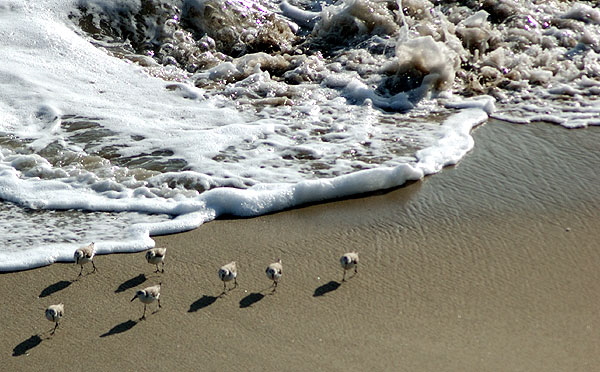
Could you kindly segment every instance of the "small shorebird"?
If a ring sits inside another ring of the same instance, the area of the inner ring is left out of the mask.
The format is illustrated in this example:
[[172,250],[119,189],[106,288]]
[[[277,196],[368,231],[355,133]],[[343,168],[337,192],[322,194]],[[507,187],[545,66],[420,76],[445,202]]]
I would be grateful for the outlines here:
[[344,271],[343,273],[343,277],[342,282],[344,282],[345,281],[346,271],[351,269],[354,268],[354,272],[356,275],[359,261],[358,253],[354,252],[350,252],[343,255],[340,259],[340,263]]
[[162,265],[162,271],[160,272],[164,273],[164,260],[166,253],[166,248],[152,248],[147,251],[145,255],[146,260],[150,264],[154,264],[156,265],[156,269],[155,273],[158,273],[160,271],[158,267],[159,263],[163,264]]
[[51,333],[52,336],[59,325],[59,321],[62,317],[64,314],[64,303],[59,303],[61,304],[51,305],[45,310],[45,314],[46,318],[50,321],[55,322],[55,326]]
[[223,283],[224,287],[222,292],[225,293],[227,289],[226,282],[234,280],[234,285],[233,289],[237,287],[237,266],[235,261],[233,261],[221,267],[218,272],[219,277]]
[[273,292],[276,289],[278,282],[282,275],[282,263],[281,259],[278,259],[278,261],[274,263],[272,263],[267,267],[265,271],[268,278],[272,280],[273,280]]
[[93,266],[93,272],[95,272],[96,268],[94,263],[93,258],[95,254],[95,243],[93,242],[87,246],[83,247],[77,249],[74,254],[74,258],[77,264],[81,266],[80,272],[78,276],[82,276],[83,266],[85,264],[91,262]]
[[146,305],[158,300],[158,308],[161,308],[160,301],[159,296],[160,298],[160,291],[162,282],[157,285],[153,286],[137,291],[135,295],[130,302],[133,302],[138,297],[144,305],[144,311],[142,317],[139,319],[141,320],[145,319]]

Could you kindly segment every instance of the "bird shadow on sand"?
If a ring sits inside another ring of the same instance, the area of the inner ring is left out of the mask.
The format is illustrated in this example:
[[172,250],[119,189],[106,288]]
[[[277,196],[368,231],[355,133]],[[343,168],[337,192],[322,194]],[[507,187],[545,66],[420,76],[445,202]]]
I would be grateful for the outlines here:
[[70,286],[73,282],[74,281],[69,281],[61,280],[43,289],[39,296],[41,298],[49,296]]
[[115,291],[115,293],[119,293],[138,286],[143,283],[147,280],[145,274],[139,274],[139,275],[128,280],[119,285],[119,286]]
[[313,297],[317,297],[322,296],[330,292],[337,290],[341,285],[342,284],[336,281],[331,281],[317,288],[316,288],[314,292]]
[[188,312],[195,312],[199,310],[209,306],[216,302],[219,297],[204,295],[203,296],[191,304],[189,309]]
[[38,335],[34,335],[20,343],[16,346],[14,347],[13,352],[13,356],[19,356],[28,354],[29,351],[40,344],[42,342],[42,338]]
[[127,320],[127,321],[121,323],[117,325],[112,328],[107,332],[99,336],[101,337],[105,337],[125,332],[133,328],[138,322],[136,321],[131,320]]
[[[263,291],[252,293],[241,299],[239,303],[240,308],[247,308],[262,300],[265,296],[262,292],[266,291],[264,289]],[[274,292],[275,291],[271,291],[267,294],[273,294]]]

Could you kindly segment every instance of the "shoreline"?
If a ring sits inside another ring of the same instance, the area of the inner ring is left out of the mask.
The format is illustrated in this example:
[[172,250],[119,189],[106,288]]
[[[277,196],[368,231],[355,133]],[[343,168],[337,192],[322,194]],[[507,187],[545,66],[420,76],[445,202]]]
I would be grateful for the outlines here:
[[[491,120],[472,131],[476,146],[458,165],[392,191],[310,205],[252,218],[221,218],[186,233],[153,237],[159,246],[168,247],[164,274],[154,274],[141,253],[101,255],[95,259],[98,272],[73,282],[79,270],[74,264],[56,264],[26,271],[0,274],[0,285],[5,294],[3,309],[9,318],[0,346],[6,370],[58,369],[63,371],[120,369],[249,370],[277,368],[292,371],[312,369],[334,371],[390,370],[513,371],[587,371],[600,362],[600,321],[596,296],[600,287],[598,236],[600,225],[600,198],[593,187],[599,184],[597,144],[600,139],[600,127],[561,133],[565,129],[544,124],[521,126]],[[155,313],[156,304],[150,304],[146,321],[137,321],[144,307],[137,301],[129,302],[136,289],[163,282],[161,310]],[[217,269],[231,260],[238,261],[238,288],[222,296]],[[341,284],[340,255],[356,249],[361,259],[357,275]],[[64,301],[66,315],[53,338],[45,338],[53,325],[42,316],[45,306]],[[284,274],[274,295],[263,270],[275,259],[282,258]],[[90,350],[76,363],[74,352]]]

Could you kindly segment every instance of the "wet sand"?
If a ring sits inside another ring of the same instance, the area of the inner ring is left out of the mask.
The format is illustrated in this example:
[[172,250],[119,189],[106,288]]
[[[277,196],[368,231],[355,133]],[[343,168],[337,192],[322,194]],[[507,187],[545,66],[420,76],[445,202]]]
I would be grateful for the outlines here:
[[[473,132],[477,146],[458,166],[388,193],[300,208],[256,218],[213,221],[191,232],[155,238],[158,246],[168,247],[165,274],[154,274],[141,253],[97,256],[98,272],[74,281],[80,269],[72,264],[56,264],[38,269],[0,275],[3,320],[0,350],[3,371],[68,370],[160,370],[407,371],[593,371],[600,363],[600,192],[599,152],[600,128],[570,131],[549,124],[518,126],[491,121]],[[162,310],[155,312],[156,304],[150,304],[147,320],[139,321],[144,306],[138,301],[130,302],[136,289],[162,282]],[[219,266],[233,260],[238,261],[238,287],[220,297],[222,285],[217,276]],[[358,274],[343,283],[338,258],[343,252],[357,250],[361,258]],[[55,335],[48,337],[53,325],[42,316],[46,305],[65,302],[66,315]],[[283,259],[283,278],[274,294],[263,270],[277,257]]]

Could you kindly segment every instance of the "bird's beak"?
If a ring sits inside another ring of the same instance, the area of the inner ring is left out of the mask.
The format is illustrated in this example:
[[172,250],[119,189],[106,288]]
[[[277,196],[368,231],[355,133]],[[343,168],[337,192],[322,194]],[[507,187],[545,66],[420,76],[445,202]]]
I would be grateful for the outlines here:
[[137,297],[137,295],[133,297],[130,302],[133,302]]

